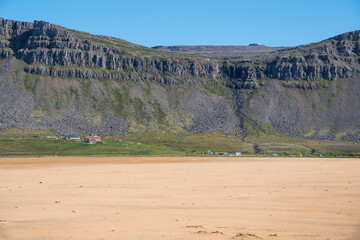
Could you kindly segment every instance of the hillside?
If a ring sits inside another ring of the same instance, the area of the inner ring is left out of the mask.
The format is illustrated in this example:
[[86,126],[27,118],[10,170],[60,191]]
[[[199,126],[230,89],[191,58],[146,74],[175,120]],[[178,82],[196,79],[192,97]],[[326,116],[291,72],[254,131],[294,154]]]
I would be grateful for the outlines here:
[[138,45],[116,38],[89,34],[41,21],[31,23],[0,19],[0,129],[12,126],[27,129],[49,129],[60,133],[113,135],[161,131],[177,134],[221,131],[242,139],[263,134],[274,135],[283,134],[294,137],[334,140],[360,141],[360,31],[350,32],[316,43],[264,54],[256,57],[223,59],[157,50]]

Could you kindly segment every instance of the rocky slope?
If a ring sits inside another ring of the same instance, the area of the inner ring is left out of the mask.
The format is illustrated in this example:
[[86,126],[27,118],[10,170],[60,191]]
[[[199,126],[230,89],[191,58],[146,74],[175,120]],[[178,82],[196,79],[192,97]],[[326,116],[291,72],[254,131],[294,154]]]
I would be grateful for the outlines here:
[[152,131],[163,130],[175,133],[222,131],[241,136],[245,138],[250,128],[257,131],[264,131],[262,124],[266,123],[282,133],[293,136],[326,139],[360,140],[359,105],[360,31],[346,33],[317,43],[279,51],[246,59],[240,58],[225,59],[168,52],[148,48],[115,38],[88,34],[41,21],[30,23],[0,19],[0,127],[13,126],[27,128],[51,129],[63,133],[86,134],[122,134],[140,131]]

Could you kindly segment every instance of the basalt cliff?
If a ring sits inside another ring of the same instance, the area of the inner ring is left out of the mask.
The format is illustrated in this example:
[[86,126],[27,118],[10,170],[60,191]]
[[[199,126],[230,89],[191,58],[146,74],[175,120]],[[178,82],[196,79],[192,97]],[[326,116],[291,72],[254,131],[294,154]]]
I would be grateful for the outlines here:
[[41,21],[31,23],[0,19],[0,128],[13,126],[23,128],[48,129],[61,133],[111,135],[139,132],[164,131],[176,134],[185,134],[189,132],[205,132],[220,131],[246,138],[248,134],[255,134],[272,129],[288,136],[317,139],[360,140],[360,31],[348,32],[317,43],[279,50],[245,58],[213,57],[157,50],[138,45],[116,38],[89,34]]

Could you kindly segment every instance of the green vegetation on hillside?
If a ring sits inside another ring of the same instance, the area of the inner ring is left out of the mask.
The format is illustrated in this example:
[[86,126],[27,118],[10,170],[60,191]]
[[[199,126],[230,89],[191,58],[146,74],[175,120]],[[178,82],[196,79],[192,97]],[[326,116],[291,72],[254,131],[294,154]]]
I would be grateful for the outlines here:
[[[290,155],[299,156],[309,155],[321,154],[327,157],[337,156],[341,153],[343,157],[360,157],[360,143],[352,142],[326,141],[294,138],[283,136],[270,135],[263,132],[260,137],[250,134],[243,142],[240,138],[228,135],[221,132],[207,133],[188,133],[185,135],[177,135],[166,132],[158,132],[133,134],[128,136],[104,136],[103,143],[90,145],[80,141],[59,139],[61,140],[45,138],[54,134],[50,131],[44,130],[33,130],[13,128],[0,129],[0,156],[52,156],[56,155],[63,156],[142,156],[157,156],[161,155],[170,156],[183,156],[187,155],[196,156],[201,156],[201,152],[205,152],[208,150],[215,152],[247,152],[247,155],[254,156],[270,155],[275,153],[281,156],[286,156]],[[255,154],[254,149],[256,144],[259,154]],[[116,137],[120,137],[123,141],[114,141]]]
[[181,152],[175,151],[171,149],[147,144],[137,144],[133,142],[126,142],[104,141],[101,143],[89,145],[83,142],[74,140],[54,139],[4,139],[0,141],[0,156],[49,156],[53,155],[64,156],[108,156],[145,155],[185,155]]
[[34,130],[14,128],[0,129],[0,156],[52,156],[56,155],[63,156],[110,156],[143,155],[173,155],[180,156],[186,154],[164,146],[157,146],[150,144],[139,143],[128,141],[113,141],[113,139],[106,139],[101,143],[90,145],[78,140],[50,139],[45,137],[54,135],[54,133],[47,130]]

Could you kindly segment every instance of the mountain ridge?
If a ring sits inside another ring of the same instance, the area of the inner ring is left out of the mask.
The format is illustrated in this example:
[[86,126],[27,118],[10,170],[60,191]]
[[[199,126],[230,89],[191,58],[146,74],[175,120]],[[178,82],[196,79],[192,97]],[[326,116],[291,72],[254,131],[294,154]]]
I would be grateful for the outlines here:
[[[31,23],[8,20],[0,18],[0,39],[1,87],[3,94],[0,98],[1,127],[14,126],[26,128],[52,129],[62,133],[77,133],[109,135],[162,130],[175,133],[224,131],[245,138],[249,132],[265,131],[262,122],[289,136],[322,139],[334,139],[353,140],[359,139],[359,97],[358,93],[360,57],[359,41],[360,31],[345,33],[320,42],[247,58],[218,58],[160,51],[135,44],[116,38],[89,34],[42,21]],[[327,116],[330,120],[321,126],[321,119],[313,115]],[[274,104],[270,113],[265,107],[270,101]],[[355,109],[353,115],[344,114],[351,108]],[[307,99],[300,95],[301,91],[306,91]],[[314,123],[307,121],[312,116]],[[316,106],[307,100],[312,99]]]
[[[303,79],[307,80],[322,79],[332,80],[338,77],[343,78],[350,77],[354,69],[348,66],[348,61],[354,61],[350,58],[344,60],[331,56],[335,53],[340,56],[350,57],[359,55],[359,47],[354,47],[348,44],[343,45],[349,41],[357,41],[359,30],[352,33],[347,33],[348,41],[343,41],[342,37],[331,38],[322,42],[333,40],[338,42],[327,43],[318,51],[326,52],[326,56],[317,52],[306,51],[307,47],[312,45],[299,46],[293,49],[280,51],[278,56],[263,59],[262,57],[240,60],[232,59],[228,60],[198,59],[174,55],[158,56],[164,52],[156,51],[118,39],[114,42],[104,40],[100,41],[91,35],[87,38],[80,35],[75,31],[70,31],[60,26],[41,21],[35,21],[34,24],[26,23],[13,24],[13,32],[17,33],[14,37],[6,31],[9,20],[2,19],[2,36],[15,38],[7,42],[3,41],[0,47],[2,48],[1,56],[14,56],[28,64],[38,64],[98,68],[119,71],[134,71],[138,73],[201,77],[212,78],[238,78],[242,80],[265,79]],[[286,54],[290,51],[299,51],[291,54],[297,56],[289,58]],[[320,69],[314,69],[314,64],[319,65]],[[141,55],[150,56],[150,61]],[[337,44],[343,44],[340,48]],[[114,39],[109,37],[106,39]]]

